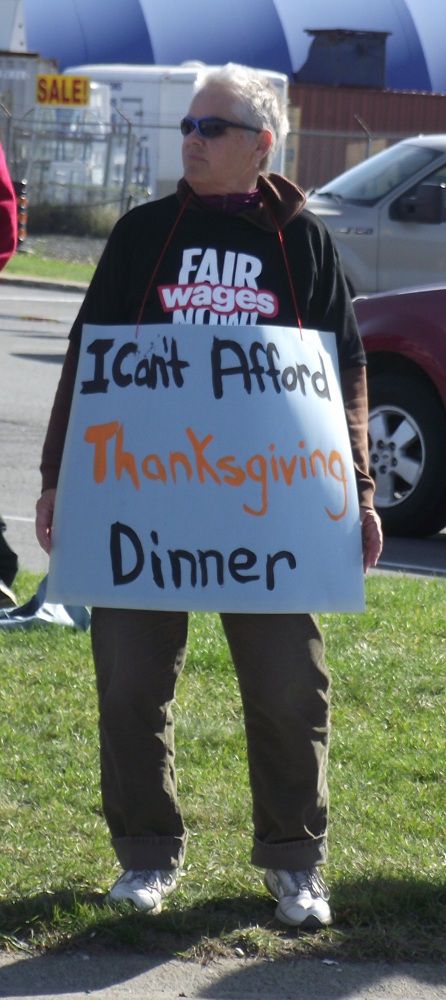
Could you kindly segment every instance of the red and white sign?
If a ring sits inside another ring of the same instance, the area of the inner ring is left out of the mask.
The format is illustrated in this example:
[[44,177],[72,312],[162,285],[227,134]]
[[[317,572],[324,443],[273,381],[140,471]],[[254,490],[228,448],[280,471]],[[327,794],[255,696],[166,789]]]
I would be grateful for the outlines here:
[[85,106],[90,103],[90,82],[88,78],[83,76],[74,76],[59,74],[38,74],[36,78],[36,103],[40,105],[53,106],[71,106],[76,107]]

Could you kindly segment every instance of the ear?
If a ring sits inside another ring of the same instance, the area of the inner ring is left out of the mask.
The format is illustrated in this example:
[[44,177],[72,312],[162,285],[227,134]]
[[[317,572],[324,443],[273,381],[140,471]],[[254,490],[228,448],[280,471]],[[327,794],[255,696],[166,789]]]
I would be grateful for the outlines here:
[[260,156],[260,162],[266,157],[270,149],[273,142],[273,136],[271,131],[265,129],[258,134],[256,148]]

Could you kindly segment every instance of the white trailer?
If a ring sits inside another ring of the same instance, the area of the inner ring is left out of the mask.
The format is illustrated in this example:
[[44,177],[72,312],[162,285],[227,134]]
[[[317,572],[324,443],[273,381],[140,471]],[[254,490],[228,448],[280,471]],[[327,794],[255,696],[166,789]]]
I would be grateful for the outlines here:
[[[191,100],[194,84],[201,72],[210,68],[200,63],[190,63],[179,66],[147,66],[112,64],[88,64],[66,67],[65,74],[85,75],[94,81],[108,84],[111,92],[112,120],[116,123],[128,122],[136,139],[133,166],[133,180],[148,189],[152,198],[159,198],[174,191],[178,180],[182,173],[180,121],[186,112]],[[276,86],[286,103],[288,96],[288,78],[284,74],[260,70]],[[283,147],[277,151],[272,169],[284,172],[285,153]]]
[[1,0],[0,5],[1,9],[0,24],[0,52],[8,52],[22,53],[27,52],[23,4],[23,0]]

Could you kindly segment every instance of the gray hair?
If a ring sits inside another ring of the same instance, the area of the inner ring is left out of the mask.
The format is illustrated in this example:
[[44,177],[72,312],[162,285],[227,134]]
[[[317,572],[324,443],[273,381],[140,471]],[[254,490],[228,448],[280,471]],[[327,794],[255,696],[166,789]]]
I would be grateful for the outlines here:
[[269,165],[277,148],[285,138],[289,130],[287,109],[282,97],[266,74],[246,66],[233,63],[228,63],[222,67],[206,69],[199,73],[194,88],[195,94],[207,87],[220,87],[228,91],[234,98],[233,109],[235,114],[249,125],[268,130],[272,133],[273,141],[269,152],[260,165],[260,170],[265,170]]

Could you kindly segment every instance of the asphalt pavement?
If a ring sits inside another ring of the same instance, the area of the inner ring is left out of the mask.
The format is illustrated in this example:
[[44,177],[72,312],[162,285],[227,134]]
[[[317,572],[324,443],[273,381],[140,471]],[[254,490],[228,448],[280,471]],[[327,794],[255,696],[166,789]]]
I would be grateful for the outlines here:
[[51,407],[67,345],[67,338],[71,323],[82,301],[85,285],[74,283],[64,284],[50,281],[10,278],[2,273],[0,277],[0,377],[1,381],[0,404],[0,512],[7,524],[7,540],[18,556],[20,567],[42,576],[48,571],[48,558],[38,545],[34,530],[34,508],[40,489],[39,461]]

